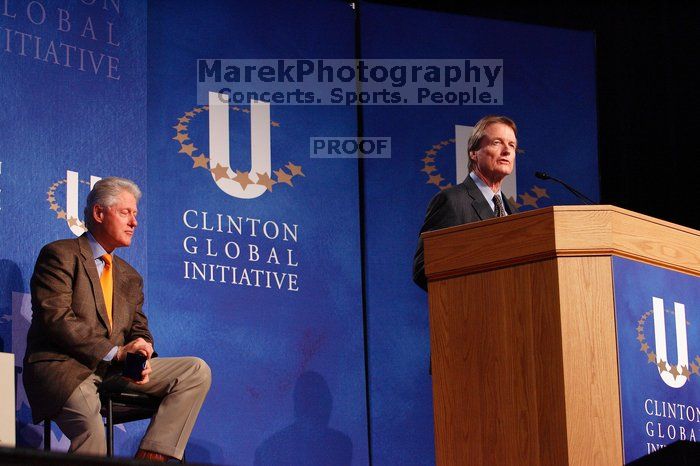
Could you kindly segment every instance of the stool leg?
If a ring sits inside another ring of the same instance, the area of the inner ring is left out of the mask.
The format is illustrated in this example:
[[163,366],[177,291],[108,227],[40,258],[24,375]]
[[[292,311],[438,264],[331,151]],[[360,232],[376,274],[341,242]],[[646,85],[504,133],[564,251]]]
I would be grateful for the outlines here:
[[43,441],[44,445],[44,450],[46,451],[50,451],[51,449],[51,420],[49,419],[45,419],[43,428],[44,432],[44,437]]
[[114,449],[113,430],[113,406],[111,397],[108,397],[107,404],[107,438],[107,456],[112,458]]

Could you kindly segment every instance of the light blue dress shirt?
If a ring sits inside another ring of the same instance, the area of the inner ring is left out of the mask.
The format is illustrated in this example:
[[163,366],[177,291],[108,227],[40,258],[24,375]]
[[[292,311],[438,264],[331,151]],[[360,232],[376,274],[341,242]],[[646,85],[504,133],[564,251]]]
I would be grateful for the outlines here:
[[[495,212],[495,206],[493,200],[493,196],[496,195],[500,196],[503,204],[505,207],[505,201],[500,190],[495,194],[492,189],[486,185],[482,179],[473,171],[468,174],[469,175],[486,199],[491,209]],[[507,217],[508,213],[504,206],[504,213]]]

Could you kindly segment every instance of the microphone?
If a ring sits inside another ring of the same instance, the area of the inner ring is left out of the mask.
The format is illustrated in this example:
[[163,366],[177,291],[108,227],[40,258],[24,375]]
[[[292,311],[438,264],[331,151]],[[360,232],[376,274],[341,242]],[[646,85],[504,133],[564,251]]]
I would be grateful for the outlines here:
[[548,174],[545,172],[536,171],[535,175],[538,179],[547,180],[552,180],[559,183],[578,198],[588,205],[593,205],[596,203],[580,192],[563,181]]

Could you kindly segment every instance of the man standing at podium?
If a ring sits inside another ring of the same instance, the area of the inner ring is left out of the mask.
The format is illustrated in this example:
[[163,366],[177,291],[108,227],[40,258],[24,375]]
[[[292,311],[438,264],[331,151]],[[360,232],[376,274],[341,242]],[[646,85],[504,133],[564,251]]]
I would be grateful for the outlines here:
[[[105,430],[100,412],[99,388],[108,384],[122,390],[135,391],[163,398],[141,443],[137,458],[166,462],[170,458],[182,459],[185,447],[211,382],[210,369],[204,361],[196,357],[157,358],[153,348],[153,340],[142,306],[144,300],[142,278],[129,264],[114,254],[116,248],[130,246],[137,223],[137,203],[142,193],[131,180],[111,177],[98,181],[88,196],[84,216],[88,232],[78,238],[56,241],[43,247],[37,260],[31,282],[33,320],[28,333],[23,376],[34,422],[52,418],[71,442],[70,452],[102,456],[106,454]],[[140,353],[146,357],[145,368],[130,381],[120,376],[127,353]]]
[[[486,116],[475,125],[474,130],[468,141],[469,173],[464,182],[441,191],[430,201],[420,233],[511,214],[518,211],[501,192],[501,186],[504,178],[512,173],[514,166],[517,149],[517,127],[513,120],[504,116]],[[413,282],[427,291],[427,282],[424,269],[424,260],[423,241],[419,238],[418,246],[414,256],[413,273]]]

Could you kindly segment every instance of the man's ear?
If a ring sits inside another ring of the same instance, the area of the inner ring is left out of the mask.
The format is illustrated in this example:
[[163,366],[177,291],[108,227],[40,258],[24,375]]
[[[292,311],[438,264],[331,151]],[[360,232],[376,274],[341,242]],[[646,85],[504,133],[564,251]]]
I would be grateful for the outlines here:
[[93,210],[92,214],[93,216],[93,220],[97,223],[103,223],[106,208],[98,204],[93,205]]

